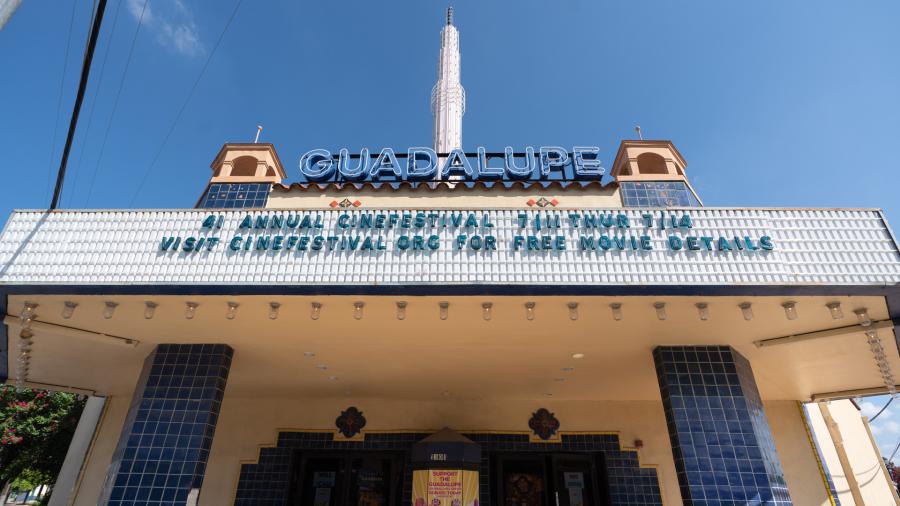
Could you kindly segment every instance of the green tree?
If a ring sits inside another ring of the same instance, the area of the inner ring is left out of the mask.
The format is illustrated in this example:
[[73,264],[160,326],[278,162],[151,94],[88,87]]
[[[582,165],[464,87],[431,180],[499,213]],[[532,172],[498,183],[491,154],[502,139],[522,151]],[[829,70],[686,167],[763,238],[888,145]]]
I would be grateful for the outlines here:
[[54,480],[59,472],[85,403],[84,396],[69,393],[27,389],[17,390],[13,385],[0,385],[0,491],[9,482],[21,477],[21,485],[43,479]]

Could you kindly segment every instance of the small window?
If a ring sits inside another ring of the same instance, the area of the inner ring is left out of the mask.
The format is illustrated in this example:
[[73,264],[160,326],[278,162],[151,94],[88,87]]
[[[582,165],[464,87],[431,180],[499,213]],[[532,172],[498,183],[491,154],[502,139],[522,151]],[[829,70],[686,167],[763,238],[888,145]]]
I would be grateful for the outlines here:
[[232,167],[231,176],[240,176],[251,177],[256,175],[257,163],[257,159],[251,156],[242,156],[235,159],[232,163]]
[[668,169],[664,158],[658,154],[652,153],[642,153],[637,158],[638,167],[640,174],[668,174]]

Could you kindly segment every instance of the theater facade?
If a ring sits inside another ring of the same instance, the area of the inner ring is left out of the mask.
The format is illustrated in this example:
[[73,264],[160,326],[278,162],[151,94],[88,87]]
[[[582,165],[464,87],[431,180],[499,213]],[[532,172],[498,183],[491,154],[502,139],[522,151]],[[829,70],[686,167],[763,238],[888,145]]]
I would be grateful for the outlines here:
[[880,505],[900,503],[868,428],[852,398],[895,391],[900,362],[896,328],[900,318],[900,250],[881,211],[874,209],[705,207],[688,180],[686,161],[670,141],[625,140],[615,153],[600,147],[556,146],[462,150],[461,131],[466,95],[460,83],[459,35],[450,11],[442,31],[437,83],[432,93],[434,146],[403,149],[317,149],[291,154],[287,169],[270,143],[225,143],[211,164],[211,176],[193,209],[15,211],[0,234],[0,377],[21,386],[79,392],[91,396],[50,501],[55,505],[564,506],[643,505]]
[[[834,399],[894,391],[894,372],[900,369],[895,327],[900,309],[900,253],[882,213],[874,209],[704,208],[688,181],[683,157],[669,141],[623,141],[606,179],[541,179],[540,169],[555,158],[523,150],[517,163],[534,166],[530,180],[471,179],[448,172],[443,180],[407,181],[411,165],[428,168],[429,156],[397,155],[401,181],[321,182],[282,183],[288,176],[270,144],[225,144],[214,161],[211,180],[194,209],[16,211],[0,235],[0,289],[5,312],[4,366],[11,382],[87,393],[98,400],[68,493],[72,504],[376,504],[613,505],[689,504],[890,504],[895,500],[870,440],[849,449],[852,429],[836,422]],[[376,168],[384,150],[346,160]],[[865,477],[855,452],[875,455]],[[340,152],[307,162],[340,166]],[[432,164],[463,165],[448,154]],[[477,167],[478,152],[459,155]],[[572,151],[563,150],[568,168],[573,170]],[[505,166],[499,151],[489,163]]]

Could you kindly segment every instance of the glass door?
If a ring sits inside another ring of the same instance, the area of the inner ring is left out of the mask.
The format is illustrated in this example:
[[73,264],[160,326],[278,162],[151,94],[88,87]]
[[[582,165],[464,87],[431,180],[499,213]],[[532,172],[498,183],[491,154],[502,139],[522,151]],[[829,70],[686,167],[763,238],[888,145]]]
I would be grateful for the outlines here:
[[497,486],[501,496],[501,506],[552,506],[548,502],[549,495],[546,464],[546,459],[541,456],[500,456],[497,460]]
[[311,506],[341,506],[345,503],[343,499],[346,468],[345,459],[333,457],[313,457],[305,459],[302,474],[302,487],[299,504]]
[[553,455],[554,489],[556,506],[598,506],[596,490],[595,474],[593,459],[587,455],[558,455]]
[[299,465],[295,474],[291,504],[298,506],[397,506],[400,491],[398,461],[397,455],[374,452],[357,452],[349,453],[335,452],[331,454],[298,454]]

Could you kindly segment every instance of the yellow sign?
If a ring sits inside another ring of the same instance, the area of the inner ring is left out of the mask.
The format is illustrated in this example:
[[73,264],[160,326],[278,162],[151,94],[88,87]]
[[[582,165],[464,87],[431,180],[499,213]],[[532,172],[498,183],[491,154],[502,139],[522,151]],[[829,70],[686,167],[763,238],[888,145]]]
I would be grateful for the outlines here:
[[413,475],[413,506],[478,506],[479,484],[479,471],[452,469],[444,470],[432,469],[430,470],[414,470]]

